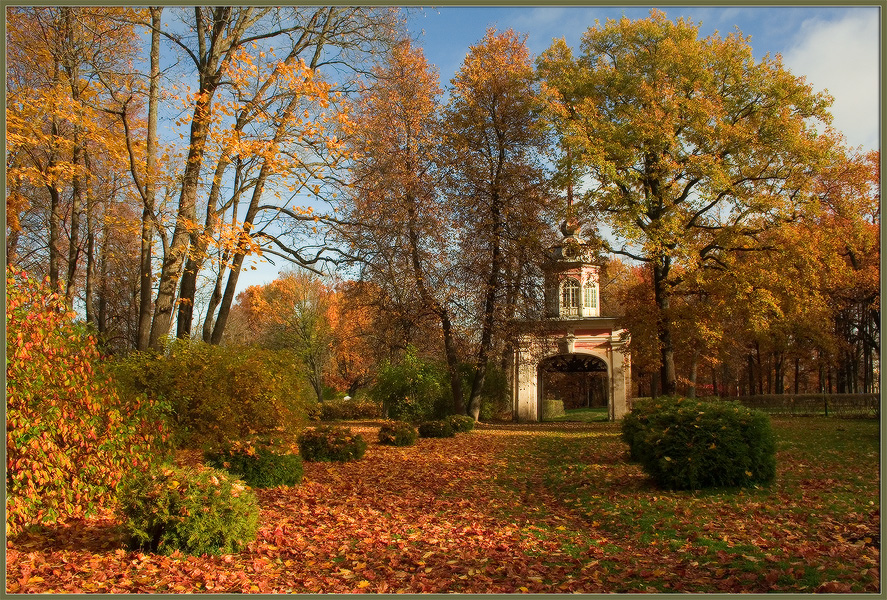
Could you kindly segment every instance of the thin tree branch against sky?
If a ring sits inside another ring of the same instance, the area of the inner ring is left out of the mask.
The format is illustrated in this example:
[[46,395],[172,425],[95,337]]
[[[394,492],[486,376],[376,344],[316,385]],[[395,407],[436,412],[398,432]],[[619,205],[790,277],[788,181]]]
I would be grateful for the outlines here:
[[[847,145],[871,150],[880,148],[881,6],[737,6],[661,7],[669,19],[685,17],[701,24],[700,37],[717,32],[724,37],[737,29],[748,38],[756,58],[780,54],[786,67],[795,75],[805,76],[816,91],[827,90],[833,97],[834,126],[845,135]],[[528,47],[534,56],[545,50],[555,38],[562,38],[577,51],[581,35],[598,20],[618,19],[624,16],[633,20],[647,18],[652,6],[526,6],[498,7],[445,6],[417,10],[410,15],[409,27],[418,45],[422,46],[428,61],[439,69],[441,83],[446,88],[471,47],[480,41],[490,26],[502,31],[509,28],[526,35]],[[255,271],[244,273],[242,286],[268,282],[276,276],[277,268],[262,262]]]

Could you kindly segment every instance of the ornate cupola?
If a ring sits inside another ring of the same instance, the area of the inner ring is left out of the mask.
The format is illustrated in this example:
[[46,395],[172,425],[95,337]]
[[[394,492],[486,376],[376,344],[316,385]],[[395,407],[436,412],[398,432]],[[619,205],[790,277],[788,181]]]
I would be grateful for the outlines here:
[[568,217],[561,226],[562,240],[550,248],[545,274],[546,317],[562,319],[581,319],[600,316],[599,301],[599,266],[591,263],[593,253],[590,246],[580,236],[581,226],[577,221]]

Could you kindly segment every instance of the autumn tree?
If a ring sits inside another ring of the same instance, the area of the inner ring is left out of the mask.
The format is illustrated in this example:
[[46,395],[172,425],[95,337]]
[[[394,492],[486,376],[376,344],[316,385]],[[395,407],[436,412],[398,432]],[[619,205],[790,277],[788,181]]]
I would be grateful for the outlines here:
[[[320,70],[342,73],[343,85],[348,83],[347,69],[358,69],[367,52],[382,49],[401,23],[396,10],[353,7],[196,7],[171,11],[183,26],[161,27],[158,32],[181,57],[186,69],[178,83],[170,82],[163,96],[181,100],[179,125],[190,126],[181,174],[175,220],[163,253],[149,344],[155,348],[169,331],[178,304],[178,336],[191,334],[197,279],[213,246],[219,247],[219,279],[228,274],[227,287],[217,281],[203,335],[216,343],[220,340],[244,258],[266,244],[265,251],[308,266],[319,260],[318,253],[303,254],[298,245],[289,245],[273,223],[285,214],[292,220],[295,243],[311,232],[315,219],[292,205],[299,194],[316,195],[316,184],[330,167],[329,154],[336,149],[336,139],[325,134],[324,121],[338,117],[336,109],[327,108],[333,97],[329,84],[321,84]],[[198,190],[206,184],[208,191],[205,209],[197,205]],[[238,217],[239,202],[247,205]],[[261,242],[252,241],[260,232]]]
[[364,388],[371,384],[378,365],[389,356],[388,352],[391,344],[406,343],[402,338],[387,339],[382,314],[372,308],[369,286],[353,281],[345,281],[338,284],[332,297],[332,308],[330,315],[334,341],[332,356],[333,368],[329,379],[332,386],[353,397],[359,389]]
[[446,198],[459,218],[459,272],[472,290],[465,302],[471,307],[471,319],[478,331],[467,411],[477,420],[480,409],[480,394],[494,345],[506,324],[516,316],[519,290],[529,281],[528,267],[538,261],[545,222],[539,217],[552,198],[543,161],[550,140],[547,125],[540,116],[542,103],[525,39],[511,30],[499,34],[491,28],[479,43],[471,47],[462,66],[453,79],[450,100],[442,114],[446,129],[442,160],[446,161]]
[[[12,184],[7,193],[8,229],[16,244],[10,249],[23,255],[21,223],[30,223],[18,217],[32,208],[43,215],[36,231],[30,232],[29,262],[34,264],[34,255],[43,256],[41,270],[47,273],[53,286],[63,283],[68,304],[72,303],[83,278],[83,264],[94,258],[96,228],[102,225],[101,213],[108,197],[97,195],[110,188],[96,181],[100,178],[113,178],[112,172],[97,173],[123,158],[120,129],[107,113],[116,103],[108,90],[129,86],[130,64],[136,54],[136,35],[133,25],[123,25],[117,20],[137,13],[134,9],[100,9],[69,7],[8,8],[7,147],[7,173]],[[92,270],[86,268],[86,289],[89,293]]]
[[335,315],[335,293],[329,285],[312,273],[300,269],[283,272],[280,277],[265,286],[252,286],[239,295],[239,303],[243,307],[249,327],[259,344],[266,347],[291,351],[304,371],[307,379],[314,390],[318,402],[322,402],[325,381],[333,355]]
[[395,48],[388,62],[374,70],[374,85],[366,90],[353,112],[354,132],[348,142],[354,157],[347,201],[343,207],[344,225],[337,230],[350,252],[360,259],[361,278],[382,285],[390,298],[403,297],[403,311],[430,314],[438,322],[456,412],[464,412],[458,333],[451,310],[451,299],[458,289],[454,279],[455,249],[451,242],[455,216],[440,196],[439,151],[442,135],[438,118],[440,91],[436,74],[428,65],[421,50],[405,41]]
[[582,54],[576,58],[563,40],[555,42],[537,61],[540,73],[559,98],[551,106],[575,165],[590,185],[582,200],[586,215],[611,226],[614,236],[610,251],[651,265],[657,310],[663,391],[673,393],[676,387],[671,292],[680,279],[673,267],[681,264],[688,270],[724,262],[725,255],[762,250],[761,232],[798,217],[812,197],[814,176],[834,144],[831,134],[817,134],[816,123],[829,123],[829,96],[814,93],[804,80],[787,72],[778,56],[755,60],[747,40],[737,32],[724,38],[716,34],[700,40],[697,26],[688,20],[668,21],[662,12],[653,11],[648,19],[631,21],[626,18],[590,28],[582,37]]

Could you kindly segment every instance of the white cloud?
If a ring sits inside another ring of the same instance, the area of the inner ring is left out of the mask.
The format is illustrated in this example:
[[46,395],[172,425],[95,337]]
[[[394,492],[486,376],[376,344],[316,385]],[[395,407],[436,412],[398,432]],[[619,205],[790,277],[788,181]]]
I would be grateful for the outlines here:
[[850,146],[864,145],[868,150],[879,148],[880,73],[879,15],[876,11],[856,12],[838,21],[806,20],[792,45],[783,54],[784,63],[794,75],[804,75],[817,92],[825,90],[835,98],[832,110],[834,127],[843,132]]

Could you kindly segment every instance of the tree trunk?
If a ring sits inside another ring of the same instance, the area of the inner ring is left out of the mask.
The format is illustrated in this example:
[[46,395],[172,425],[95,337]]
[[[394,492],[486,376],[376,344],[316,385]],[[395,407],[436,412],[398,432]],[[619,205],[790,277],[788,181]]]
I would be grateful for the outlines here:
[[760,344],[756,341],[755,343],[757,372],[758,394],[762,396],[764,392],[764,388],[763,363],[761,357]]
[[210,125],[210,117],[212,98],[216,88],[215,84],[206,87],[199,92],[192,122],[188,159],[183,177],[175,228],[168,252],[163,262],[148,346],[156,350],[161,347],[163,338],[170,333],[177,288],[190,240],[189,224],[193,223],[196,217],[196,201],[203,155]]
[[754,361],[753,355],[750,351],[747,355],[747,365],[748,387],[748,395],[754,395],[755,393]]
[[800,386],[800,358],[796,356],[794,362],[794,394],[797,395],[799,394]]
[[[76,287],[76,275],[78,261],[81,253],[80,242],[80,222],[82,210],[85,169],[84,158],[84,150],[82,138],[82,126],[75,122],[73,126],[72,153],[72,164],[74,169],[72,178],[71,215],[69,231],[69,245],[67,259],[66,286],[65,293],[68,306],[72,306]],[[80,102],[79,57],[77,53],[77,41],[74,37],[74,25],[72,21],[72,7],[63,7],[65,23],[66,37],[65,41],[67,46],[63,66],[66,72],[71,92],[71,100],[75,106]],[[83,171],[79,168],[83,164]]]
[[417,218],[415,202],[414,198],[407,198],[408,224],[408,235],[410,242],[410,256],[416,285],[424,304],[437,315],[440,320],[444,339],[444,348],[453,399],[453,410],[455,414],[464,414],[465,410],[463,395],[461,375],[459,371],[459,360],[455,345],[454,334],[448,312],[444,306],[434,298],[425,285],[426,280],[419,250],[419,237],[415,227]]
[[155,183],[157,152],[157,135],[160,65],[160,35],[162,7],[149,7],[151,23],[150,73],[146,151],[146,171],[141,229],[141,241],[140,252],[138,323],[136,349],[140,351],[147,350],[150,344],[151,313],[153,290],[152,260],[154,227],[153,223],[156,189]]
[[[86,195],[86,222],[87,238],[86,261],[85,302],[85,319],[87,323],[94,321],[94,312],[93,308],[94,294],[95,262],[95,235],[93,218],[94,214],[95,206],[94,198],[90,186],[87,186]],[[84,162],[88,171],[91,169],[88,152],[84,157]]]
[[671,259],[667,256],[662,256],[654,262],[653,273],[654,295],[658,310],[658,337],[660,345],[661,370],[660,374],[662,393],[667,396],[676,394],[676,376],[674,358],[674,350],[671,332],[670,313],[670,294],[667,281],[670,270]]
[[[209,343],[216,345],[221,343],[223,335],[235,296],[237,283],[247,252],[248,245],[244,242],[239,244],[228,271],[228,277],[224,293],[219,306],[219,310]],[[245,231],[241,234],[245,236],[251,227],[256,214],[265,178],[262,173],[266,173],[264,166],[259,176],[259,181],[256,185],[243,225]]]
[[494,326],[496,297],[499,291],[501,263],[501,238],[503,225],[497,196],[492,203],[493,233],[490,271],[486,286],[481,338],[475,365],[474,375],[468,403],[468,413],[476,422],[479,418],[480,408],[480,393],[483,387],[488,364]]
[[774,378],[774,393],[780,395],[784,394],[784,362],[785,358],[783,352],[773,352]]
[[694,348],[692,353],[689,377],[689,383],[688,396],[692,398],[696,398],[696,391],[697,375],[699,351],[698,348]]

